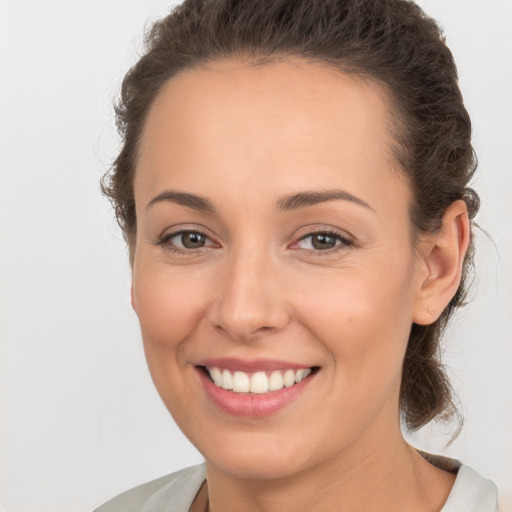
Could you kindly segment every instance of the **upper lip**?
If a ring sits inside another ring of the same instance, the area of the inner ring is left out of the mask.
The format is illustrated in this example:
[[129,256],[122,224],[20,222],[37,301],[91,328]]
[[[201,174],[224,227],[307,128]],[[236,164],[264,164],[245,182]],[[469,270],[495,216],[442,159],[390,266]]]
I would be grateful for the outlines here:
[[264,359],[244,360],[236,358],[211,358],[200,361],[196,366],[215,367],[235,371],[251,372],[281,370],[292,369],[296,370],[301,369],[312,368],[314,365],[271,359]]

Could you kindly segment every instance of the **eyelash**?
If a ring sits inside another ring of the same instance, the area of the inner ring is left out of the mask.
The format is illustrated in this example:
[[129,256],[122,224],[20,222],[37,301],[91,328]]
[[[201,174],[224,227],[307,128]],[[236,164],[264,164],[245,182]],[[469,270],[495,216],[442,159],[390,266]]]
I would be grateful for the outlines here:
[[[208,240],[212,241],[211,237],[205,233],[197,229],[185,229],[166,234],[161,236],[155,245],[159,245],[163,247],[167,250],[169,250],[176,254],[183,254],[188,255],[197,254],[197,251],[204,250],[205,248],[204,246],[197,249],[184,249],[174,246],[170,244],[170,240],[184,234],[196,234],[200,235],[204,237]],[[207,250],[210,246],[206,246]]]
[[[156,244],[176,254],[192,255],[209,248],[216,243],[212,241],[211,237],[202,231],[195,229],[185,229],[162,235],[156,243]],[[290,245],[295,245],[307,239],[316,235],[323,235],[334,238],[338,243],[333,248],[324,250],[318,249],[302,249],[298,248],[293,250],[302,250],[307,252],[316,256],[325,256],[339,251],[345,248],[352,247],[355,245],[353,241],[339,232],[334,230],[326,229],[318,229],[304,235]],[[197,234],[203,236],[212,243],[212,245],[200,247],[196,249],[183,249],[176,247],[169,243],[172,239],[185,234]]]
[[338,252],[344,248],[353,247],[355,243],[350,239],[339,232],[331,229],[319,229],[308,233],[300,238],[295,242],[292,245],[298,244],[300,242],[316,235],[322,235],[333,238],[338,242],[333,248],[323,250],[317,249],[303,249],[316,256],[326,256]]

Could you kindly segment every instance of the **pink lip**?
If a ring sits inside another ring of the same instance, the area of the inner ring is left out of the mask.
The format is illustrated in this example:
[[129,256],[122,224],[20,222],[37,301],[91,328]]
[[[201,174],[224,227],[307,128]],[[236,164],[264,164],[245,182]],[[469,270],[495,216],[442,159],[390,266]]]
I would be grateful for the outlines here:
[[[255,418],[267,416],[278,412],[290,404],[298,398],[312,381],[316,375],[315,373],[310,375],[299,383],[297,383],[290,387],[264,394],[245,394],[232,392],[216,386],[205,373],[204,368],[196,367],[206,394],[215,405],[221,410],[229,414],[244,417],[251,417]],[[222,365],[218,362],[207,366],[215,366],[230,369],[229,367]],[[295,366],[298,369],[305,366]],[[260,365],[258,369],[263,369]],[[281,366],[275,369],[281,369]],[[240,366],[236,367],[241,370]]]
[[308,368],[312,365],[305,365],[291,362],[267,359],[261,359],[249,361],[235,358],[212,358],[198,362],[198,366],[215,367],[222,369],[227,369],[231,371],[241,371],[251,373],[258,371],[268,371],[292,369],[295,370]]

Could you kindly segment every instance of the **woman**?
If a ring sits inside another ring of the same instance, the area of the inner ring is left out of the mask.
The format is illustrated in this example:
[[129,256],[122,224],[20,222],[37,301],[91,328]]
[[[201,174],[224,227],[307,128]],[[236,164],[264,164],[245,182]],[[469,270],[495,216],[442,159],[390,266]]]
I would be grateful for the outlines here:
[[189,0],[151,28],[147,51],[125,78],[117,114],[124,145],[104,183],[129,246],[133,272],[132,303],[140,321],[147,362],[157,390],[180,428],[205,457],[206,463],[134,489],[99,508],[101,512],[122,510],[231,511],[274,510],[497,511],[496,488],[467,466],[415,451],[402,437],[400,417],[412,431],[437,418],[450,418],[456,414],[448,381],[437,358],[440,335],[452,313],[464,301],[466,272],[471,263],[471,221],[478,209],[478,195],[467,186],[475,168],[470,121],[458,89],[456,67],[437,27],[413,2],[397,0],[261,1]]

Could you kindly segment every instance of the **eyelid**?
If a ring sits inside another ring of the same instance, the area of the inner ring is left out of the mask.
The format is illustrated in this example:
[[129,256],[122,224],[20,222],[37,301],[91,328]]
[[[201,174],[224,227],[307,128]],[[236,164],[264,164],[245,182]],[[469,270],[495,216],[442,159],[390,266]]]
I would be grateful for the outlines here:
[[[310,228],[307,232],[297,238],[289,247],[293,249],[320,255],[326,255],[330,253],[337,252],[345,248],[354,246],[355,242],[354,238],[346,232],[330,226],[319,226]],[[322,249],[310,249],[294,248],[293,246],[310,237],[319,234],[324,234],[335,238],[341,242],[336,244],[335,246],[330,249],[320,250]]]
[[[329,226],[305,226],[300,230],[305,232],[299,236],[296,236],[294,240],[288,247],[293,250],[298,250],[319,255],[325,255],[356,245],[355,241],[352,235],[343,230]],[[219,247],[222,245],[217,242],[216,237],[209,233],[209,231],[201,226],[189,225],[167,227],[154,243],[175,252],[193,254],[191,253],[207,250],[213,247]],[[323,234],[335,238],[340,242],[330,249],[306,249],[298,247],[293,247],[307,238],[318,234]],[[185,233],[197,233],[203,236],[207,239],[208,244],[199,248],[193,249],[182,248],[169,243],[172,238],[182,235]]]
[[[190,254],[216,246],[220,248],[220,244],[216,241],[214,236],[210,234],[207,230],[202,227],[191,225],[179,226],[181,227],[176,226],[170,227],[163,231],[161,235],[160,234],[154,244],[155,245],[159,245],[167,249],[177,253],[186,253]],[[202,247],[195,249],[182,248],[169,243],[172,238],[179,236],[186,233],[197,233],[205,237],[211,243]]]
[[[204,233],[201,232],[196,230],[182,230],[177,232],[169,233],[168,235],[164,237],[163,241],[164,243],[176,238],[180,237],[181,235],[188,234],[198,234],[202,236],[204,236],[205,239],[211,243],[198,248],[196,249],[201,249],[205,247],[209,247],[213,245],[215,245],[214,244],[210,237]],[[192,251],[194,249],[189,249],[187,248],[188,251]],[[180,249],[182,249],[181,246]]]

